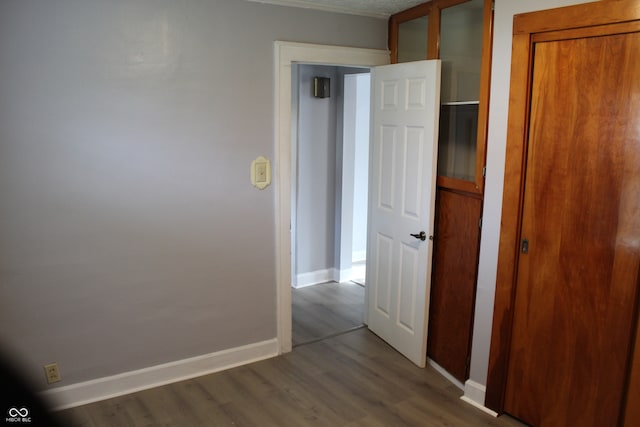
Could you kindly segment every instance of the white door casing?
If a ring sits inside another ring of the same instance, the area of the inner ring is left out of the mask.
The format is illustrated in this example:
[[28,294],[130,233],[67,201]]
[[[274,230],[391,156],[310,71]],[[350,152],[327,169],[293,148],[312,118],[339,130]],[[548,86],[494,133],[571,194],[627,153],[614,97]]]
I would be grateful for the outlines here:
[[[372,71],[372,117],[369,196],[369,222],[367,252],[367,284],[369,288],[368,325],[371,330],[420,367],[425,367],[433,241],[429,237],[433,235],[434,219],[438,129],[440,94],[440,60],[429,60],[375,67]],[[424,241],[411,236],[422,231],[427,235]]]
[[274,173],[276,208],[277,304],[277,334],[280,353],[290,352],[292,348],[291,311],[291,214],[291,156],[292,144],[291,139],[292,65],[296,63],[370,67],[389,63],[390,59],[389,51],[385,50],[356,48],[350,47],[276,41],[274,45],[275,89],[275,123],[276,159]]
[[[290,244],[291,194],[291,67],[292,63],[310,63],[357,66],[374,66],[389,63],[389,51],[286,42],[274,42],[276,97],[275,101],[276,121],[275,131],[276,145],[276,201],[277,215],[276,224],[277,282],[278,341],[281,353],[291,351],[291,248]],[[419,252],[416,256],[424,262],[418,264],[424,271],[422,284],[414,289],[416,298],[414,306],[422,307],[418,310],[410,310],[415,318],[416,312],[423,313],[418,322],[406,320],[406,316],[400,320],[412,326],[403,325],[404,333],[413,328],[414,332],[410,336],[423,338],[417,347],[421,347],[419,351],[407,352],[391,333],[386,335],[384,329],[371,329],[420,366],[424,366],[426,359],[426,340],[429,288],[426,279],[431,275],[431,245],[428,240],[420,243],[428,248],[423,257]],[[431,172],[429,184],[425,180],[413,181],[429,192],[422,195],[421,204],[428,200],[427,208],[429,220],[428,227],[409,231],[413,233],[424,230],[428,235],[432,234],[433,224],[434,191],[436,155],[437,127],[439,108],[439,92],[440,72],[439,61],[427,61],[438,62],[436,82],[425,80],[424,104],[426,115],[433,118],[433,129],[427,131],[425,126],[425,135],[429,140],[422,150],[433,150],[432,158],[418,163]],[[411,102],[409,112],[418,106],[413,104],[416,98],[412,88],[411,97],[404,99]],[[367,271],[371,269],[372,256],[368,256]],[[369,286],[366,293],[369,301],[373,298]],[[418,84],[414,75],[409,83],[414,86]],[[400,69],[411,64],[395,64]],[[420,285],[420,280],[416,279],[413,284]],[[369,236],[368,253],[372,241]],[[370,188],[371,201],[374,194]],[[405,301],[395,298],[396,302]],[[396,317],[399,309],[395,309]],[[393,328],[388,328],[394,334]]]

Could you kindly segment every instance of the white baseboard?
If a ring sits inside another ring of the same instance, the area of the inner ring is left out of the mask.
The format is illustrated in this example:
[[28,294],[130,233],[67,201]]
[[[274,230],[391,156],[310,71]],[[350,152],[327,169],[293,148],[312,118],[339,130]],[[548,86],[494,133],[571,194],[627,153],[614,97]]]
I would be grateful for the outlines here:
[[466,380],[464,388],[464,394],[460,399],[464,401],[492,416],[497,417],[498,415],[496,412],[484,406],[485,397],[486,391],[486,387],[483,385],[471,380]]
[[464,386],[463,383],[458,380],[442,367],[434,361],[428,357],[427,362],[427,363],[442,375],[453,384],[461,390],[464,390]]
[[338,270],[334,268],[319,270],[311,272],[299,274],[298,273],[295,288],[300,288],[317,284],[329,282],[334,281],[339,281],[339,277],[340,275]]
[[200,356],[167,363],[111,376],[42,391],[41,395],[52,405],[54,410],[61,410],[123,395],[216,372],[276,356],[280,348],[276,338],[264,341]]

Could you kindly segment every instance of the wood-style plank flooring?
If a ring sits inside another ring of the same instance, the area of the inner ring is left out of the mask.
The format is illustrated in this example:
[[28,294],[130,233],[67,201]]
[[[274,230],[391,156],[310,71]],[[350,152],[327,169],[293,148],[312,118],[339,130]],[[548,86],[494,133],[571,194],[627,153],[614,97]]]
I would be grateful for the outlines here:
[[72,427],[139,426],[277,426],[281,427],[326,426],[521,426],[518,422],[506,417],[494,418],[459,400],[460,391],[430,367],[419,369],[367,329],[359,329],[344,334],[298,347],[288,354],[225,371],[59,412],[65,425]]
[[324,338],[334,334],[344,332],[363,325],[364,315],[364,287],[352,282],[339,283],[331,282],[296,289],[292,289],[292,342],[294,346]]

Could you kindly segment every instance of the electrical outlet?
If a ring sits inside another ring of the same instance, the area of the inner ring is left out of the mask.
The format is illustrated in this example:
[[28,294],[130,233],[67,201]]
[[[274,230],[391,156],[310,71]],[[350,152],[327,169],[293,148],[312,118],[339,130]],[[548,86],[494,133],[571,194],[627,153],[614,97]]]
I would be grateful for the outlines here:
[[52,363],[44,366],[45,374],[47,381],[49,384],[61,381],[61,378],[59,370],[57,363]]

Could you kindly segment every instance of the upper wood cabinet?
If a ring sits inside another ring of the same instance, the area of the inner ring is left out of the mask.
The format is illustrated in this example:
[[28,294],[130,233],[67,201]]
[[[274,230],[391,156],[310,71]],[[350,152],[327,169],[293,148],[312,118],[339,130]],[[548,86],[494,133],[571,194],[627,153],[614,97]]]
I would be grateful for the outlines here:
[[486,154],[486,139],[490,75],[492,8],[493,0],[434,0],[391,16],[389,23],[389,46],[393,63],[413,61],[423,59],[442,59],[442,71],[440,127],[438,165],[438,186],[470,193],[483,194],[484,184],[484,170]]

